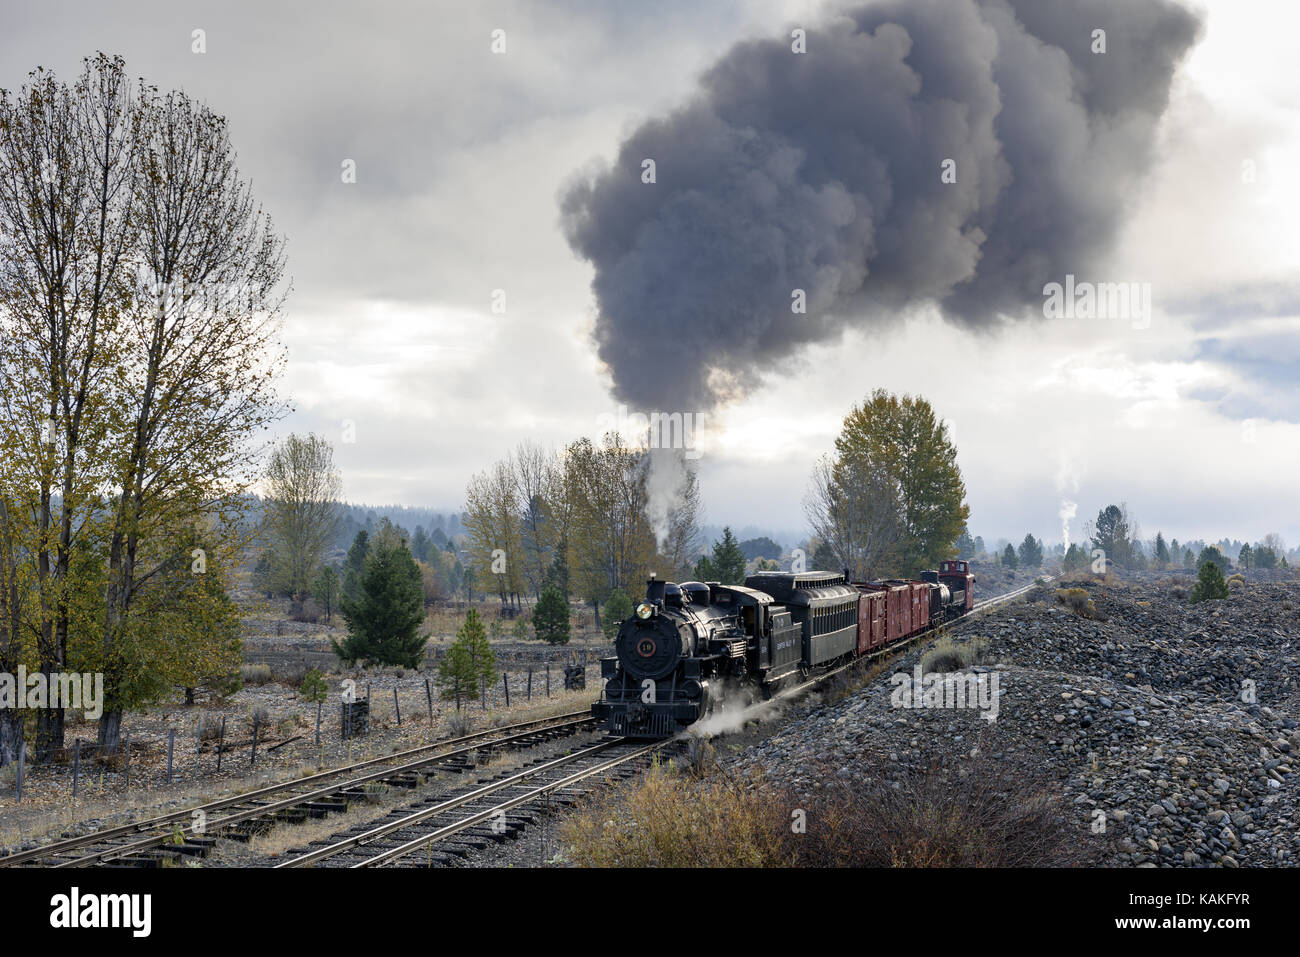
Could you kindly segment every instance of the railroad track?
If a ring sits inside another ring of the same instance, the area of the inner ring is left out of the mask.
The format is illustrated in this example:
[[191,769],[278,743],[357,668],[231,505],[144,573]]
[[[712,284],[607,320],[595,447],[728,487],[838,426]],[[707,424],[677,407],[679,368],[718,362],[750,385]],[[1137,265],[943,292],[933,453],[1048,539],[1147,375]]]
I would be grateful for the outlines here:
[[166,860],[206,856],[215,845],[217,835],[245,841],[274,827],[277,822],[297,823],[346,810],[350,802],[364,798],[366,785],[381,784],[414,788],[424,774],[437,770],[460,772],[470,769],[470,755],[524,749],[592,727],[595,723],[588,711],[579,711],[482,731],[359,762],[197,806],[55,842],[0,858],[0,867],[34,864],[53,868],[101,865],[158,866]]
[[593,779],[622,778],[637,772],[648,757],[675,745],[673,739],[646,743],[625,738],[609,738],[570,754],[537,762],[533,766],[507,773],[450,797],[427,798],[422,808],[395,811],[380,823],[361,824],[341,838],[322,841],[277,864],[277,868],[313,867],[356,868],[387,866],[438,866],[476,850],[513,838],[553,804],[568,806]]
[[1040,584],[1045,584],[1053,580],[1057,576],[1041,576],[1040,579],[1007,593],[977,602],[972,609],[972,613],[986,611],[1019,597],[1027,593]]

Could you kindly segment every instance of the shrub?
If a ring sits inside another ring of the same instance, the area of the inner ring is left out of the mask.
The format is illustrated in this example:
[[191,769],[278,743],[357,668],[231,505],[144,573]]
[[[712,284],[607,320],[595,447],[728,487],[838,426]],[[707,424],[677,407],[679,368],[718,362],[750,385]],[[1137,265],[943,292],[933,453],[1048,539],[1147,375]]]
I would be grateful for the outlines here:
[[1235,573],[1227,579],[1227,584],[1230,589],[1244,586],[1246,582],[1245,576],[1240,573]]
[[303,660],[278,663],[271,667],[271,680],[285,685],[289,687],[298,687],[304,679],[309,669]]
[[447,717],[446,722],[447,729],[451,737],[462,737],[469,734],[472,729],[472,720],[467,712],[454,712]]
[[289,619],[296,622],[316,624],[320,619],[320,612],[314,602],[309,599],[305,601],[292,601],[289,606],[288,615]]
[[249,708],[246,718],[246,722],[250,733],[255,724],[259,728],[259,732],[264,731],[267,727],[270,720],[270,712],[263,706]]
[[562,829],[572,862],[583,867],[757,867],[793,866],[797,860],[787,835],[786,817],[777,810],[771,794],[720,780],[693,782],[661,765],[654,765],[619,806],[609,792],[602,793],[593,806],[569,820]]
[[1075,614],[1081,617],[1092,619],[1096,617],[1096,607],[1087,590],[1082,588],[1069,588],[1057,590],[1057,600]]
[[981,639],[959,642],[948,636],[943,636],[922,655],[921,664],[923,673],[943,673],[961,670],[982,661],[987,648],[987,642]]
[[272,671],[269,665],[263,664],[243,664],[240,669],[240,678],[244,684],[257,685],[266,684],[272,680]]
[[1193,588],[1188,602],[1193,604],[1208,600],[1219,600],[1229,598],[1229,590],[1218,564],[1214,561],[1208,559],[1200,567],[1197,581]]
[[221,732],[221,716],[212,714],[203,714],[201,720],[201,725],[199,731],[201,741],[219,740]]
[[[561,828],[571,862],[579,866],[634,867],[947,867],[1068,866],[1086,863],[1108,850],[1108,840],[1081,841],[1057,785],[1034,768],[996,761],[981,752],[950,767],[937,764],[864,780],[841,780],[828,773],[823,778],[834,783],[806,798],[757,778],[738,782],[721,773],[709,773],[698,779],[656,765],[630,790],[600,793]],[[888,769],[890,762],[882,754],[865,766]]]
[[528,619],[521,615],[515,619],[512,629],[513,637],[519,640],[526,640],[529,636]]
[[324,702],[328,697],[328,685],[319,669],[310,669],[304,676],[299,688],[299,694],[302,700],[311,703]]

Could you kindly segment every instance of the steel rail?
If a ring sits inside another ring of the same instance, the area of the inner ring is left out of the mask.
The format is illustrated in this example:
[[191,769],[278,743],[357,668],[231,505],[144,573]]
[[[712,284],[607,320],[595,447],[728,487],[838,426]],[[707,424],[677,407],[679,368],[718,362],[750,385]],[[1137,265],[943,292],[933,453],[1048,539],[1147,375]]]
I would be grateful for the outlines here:
[[577,761],[625,742],[625,738],[614,738],[570,754],[543,763],[473,789],[466,793],[328,845],[303,855],[280,862],[275,868],[300,867],[315,863],[356,847],[378,840],[394,832],[419,823],[429,818],[464,805],[557,767]]
[[557,781],[542,785],[522,795],[503,801],[488,809],[474,813],[462,820],[445,826],[353,865],[352,869],[379,866],[397,859],[445,838],[490,820],[503,813],[516,807],[533,802],[551,792],[557,791],[663,748],[673,739],[668,739],[645,745],[626,755],[622,755],[587,769],[580,770]]
[[[510,743],[534,734],[592,720],[588,710],[541,718],[431,743],[382,757],[367,759],[310,775],[140,821],[108,828],[1,857],[0,867],[15,866],[123,837],[143,833],[193,818],[195,811],[207,814],[380,764],[387,764],[421,754],[425,757],[312,791],[220,819],[207,825],[204,830],[264,815],[381,778],[395,776],[487,746]],[[144,849],[170,837],[172,832],[152,835],[142,841],[107,849],[101,853],[53,865],[57,867],[81,865],[114,856],[119,848]]]

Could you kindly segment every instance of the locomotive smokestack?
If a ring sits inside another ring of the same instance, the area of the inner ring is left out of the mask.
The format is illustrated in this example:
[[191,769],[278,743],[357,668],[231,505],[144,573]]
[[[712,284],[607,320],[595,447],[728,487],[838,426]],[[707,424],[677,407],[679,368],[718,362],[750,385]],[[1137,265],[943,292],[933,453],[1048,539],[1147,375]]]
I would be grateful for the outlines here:
[[647,582],[646,601],[652,603],[662,603],[665,595],[665,583],[656,579],[653,572]]

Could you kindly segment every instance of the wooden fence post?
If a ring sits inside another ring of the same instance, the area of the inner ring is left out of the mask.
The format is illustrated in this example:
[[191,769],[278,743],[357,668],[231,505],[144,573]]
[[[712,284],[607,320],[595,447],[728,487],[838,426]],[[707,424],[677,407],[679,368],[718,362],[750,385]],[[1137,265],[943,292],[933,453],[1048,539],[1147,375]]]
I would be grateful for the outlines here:
[[551,686],[549,665],[548,663],[546,670],[546,693],[548,700],[551,696]]
[[532,667],[528,668],[527,687],[527,701],[531,702],[531,689],[533,673]]
[[486,710],[486,676],[482,674],[480,675],[481,695],[481,706],[483,710]]
[[166,784],[170,785],[172,781],[173,751],[174,749],[175,728],[169,728],[168,752],[166,776]]
[[224,734],[226,726],[226,718],[223,714],[219,735],[217,766],[217,771],[220,772],[224,748]]
[[461,709],[461,696],[460,689],[459,678],[458,675],[455,679],[455,687],[456,709],[458,713]]
[[428,709],[428,715],[430,727],[432,727],[433,719],[431,689],[429,680],[426,676],[425,681],[426,696]]
[[260,725],[260,713],[255,711],[254,718],[253,736],[251,753],[250,758],[250,767],[255,767],[256,755]]
[[395,685],[393,689],[396,720],[399,728],[401,724],[400,705],[398,695],[398,690]]
[[195,777],[197,781],[199,773],[199,766],[202,741],[203,715],[199,714],[196,735],[195,768]]
[[316,718],[315,743],[318,748],[321,744],[320,737],[320,732],[322,716],[323,704],[323,700],[318,700],[318,710]]
[[77,797],[79,789],[80,757],[81,743],[79,738],[75,740],[73,770],[74,778],[72,795],[74,799]]
[[508,679],[508,672],[503,671],[502,676],[505,693],[505,701],[506,707],[510,707],[510,699]]
[[125,779],[125,788],[129,790],[130,780],[130,735],[127,733],[124,745],[125,759],[124,763]]
[[20,734],[18,745],[18,757],[16,779],[16,801],[20,802],[22,798],[22,791],[24,771],[25,742]]

